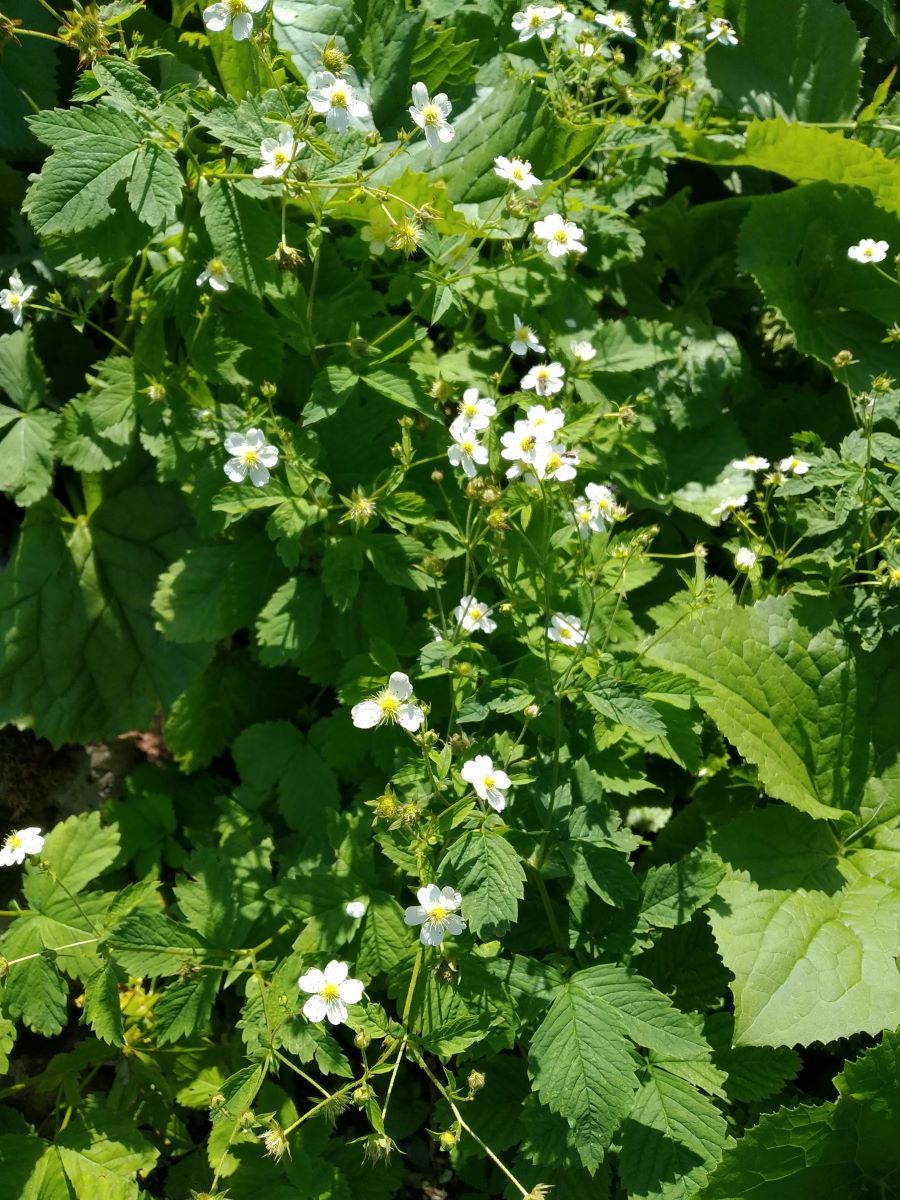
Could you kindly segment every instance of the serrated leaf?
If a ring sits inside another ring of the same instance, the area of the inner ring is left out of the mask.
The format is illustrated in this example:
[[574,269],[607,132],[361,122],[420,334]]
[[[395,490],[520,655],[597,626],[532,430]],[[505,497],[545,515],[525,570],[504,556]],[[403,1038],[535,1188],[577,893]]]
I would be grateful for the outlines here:
[[21,1019],[27,1027],[48,1037],[59,1034],[65,1026],[68,1016],[68,986],[53,959],[42,954],[11,967],[14,972],[2,993],[6,1010],[15,1018]]
[[92,70],[95,78],[117,104],[127,109],[142,108],[151,112],[158,106],[160,97],[157,90],[137,66],[125,59],[108,55],[96,58],[92,64]]
[[115,861],[119,846],[119,833],[115,825],[102,825],[99,811],[72,816],[55,826],[46,837],[41,854],[42,860],[48,863],[57,880],[71,892],[78,893],[89,883],[95,881],[101,873]]
[[113,1045],[124,1045],[124,1030],[118,990],[119,980],[115,969],[110,962],[106,961],[85,981],[84,996],[84,1017],[98,1038]]
[[139,1200],[140,1192],[135,1176],[149,1174],[160,1154],[137,1130],[127,1114],[93,1108],[79,1116],[56,1138],[56,1150],[68,1181],[73,1188],[76,1200]]
[[649,926],[659,928],[672,928],[687,921],[715,895],[716,889],[726,870],[718,857],[702,851],[696,851],[680,861],[650,868],[642,880],[641,921]]
[[101,363],[96,375],[88,377],[92,390],[68,402],[60,414],[58,439],[61,460],[81,471],[103,471],[120,464],[125,460],[135,439],[136,427],[134,360],[122,356],[108,359]]
[[16,1027],[14,1023],[4,1016],[0,1016],[0,1077],[7,1075],[9,1064],[9,1056],[16,1041]]
[[710,1058],[710,1047],[692,1021],[665,996],[642,977],[631,973],[622,965],[602,964],[578,973],[585,986],[589,986],[596,1002],[607,1004],[616,1010],[626,1033],[636,1044],[675,1059],[685,1060]]
[[42,408],[46,393],[46,381],[42,365],[34,352],[30,328],[0,336],[0,388],[9,398],[15,407],[0,403],[0,491],[9,491],[18,505],[29,506],[47,493],[52,479],[53,443],[59,419],[57,415]]
[[256,634],[261,660],[265,665],[277,665],[290,662],[313,644],[319,634],[323,598],[321,583],[311,575],[299,575],[279,587],[263,607],[256,624]]
[[569,1120],[581,1162],[592,1172],[599,1166],[620,1123],[629,1111],[637,1085],[635,1062],[620,1016],[615,1010],[595,997],[589,972],[579,972],[562,986],[549,1012],[533,1037],[529,1052],[529,1061],[537,1090],[543,1103]]
[[477,830],[464,832],[451,846],[441,864],[439,876],[458,890],[463,898],[462,913],[471,931],[478,936],[485,930],[494,930],[515,922],[518,915],[518,902],[524,895],[525,873],[518,854],[503,836],[483,826]]
[[371,976],[388,972],[408,955],[410,946],[409,929],[405,924],[402,908],[393,898],[380,892],[370,899],[363,921],[359,952],[356,959],[356,968],[361,974]]
[[277,222],[269,212],[260,206],[259,201],[244,194],[232,183],[221,181],[211,186],[201,206],[201,212],[215,255],[221,259],[237,284],[253,294],[260,295],[275,278],[275,262],[268,261],[274,254],[280,238],[280,231]]
[[295,726],[287,722],[273,722],[255,724],[244,730],[234,743],[232,751],[246,791],[260,801],[274,791],[282,816],[292,829],[311,829],[318,827],[327,811],[338,807],[339,793],[336,776]]
[[220,976],[218,972],[210,970],[199,970],[193,974],[169,984],[162,993],[154,1009],[155,1023],[155,1039],[158,1046],[167,1045],[180,1039],[206,1033],[213,1005],[219,988]]
[[199,958],[205,946],[204,940],[186,925],[159,914],[135,912],[126,917],[105,940],[112,956],[128,974],[143,977],[149,975],[176,975]]

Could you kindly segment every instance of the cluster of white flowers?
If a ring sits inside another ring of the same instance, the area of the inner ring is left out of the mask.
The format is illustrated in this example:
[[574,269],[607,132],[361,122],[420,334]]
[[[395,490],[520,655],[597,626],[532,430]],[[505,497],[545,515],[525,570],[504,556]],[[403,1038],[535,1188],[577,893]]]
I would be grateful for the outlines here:
[[462,898],[459,892],[450,887],[439,888],[435,883],[420,888],[417,892],[418,905],[407,907],[403,916],[407,926],[422,926],[419,937],[423,945],[440,946],[446,932],[455,937],[463,932],[467,923],[456,911],[462,905]]
[[235,41],[247,41],[253,33],[253,15],[260,13],[266,6],[269,0],[222,0],[203,9],[203,21],[209,31],[217,33],[223,32],[230,27]]
[[[781,476],[789,475],[802,476],[810,470],[810,464],[793,454],[779,460],[775,465],[775,474],[766,481],[769,482],[779,482]],[[767,458],[753,454],[749,454],[740,459],[732,460],[731,465],[732,469],[753,472],[769,470],[771,464]]]
[[536,36],[542,40],[547,40],[556,33],[557,23],[563,15],[564,11],[561,5],[551,6],[529,4],[525,9],[514,14],[512,20],[512,28],[517,33],[519,42],[525,42]]
[[549,641],[568,647],[576,647],[586,642],[589,638],[588,632],[582,628],[581,622],[576,616],[569,614],[556,613],[551,618],[550,625],[545,633]]
[[479,441],[479,435],[487,430],[496,411],[496,404],[491,398],[480,396],[478,387],[465,389],[458,414],[450,426],[449,431],[452,441],[447,453],[451,465],[462,469],[467,478],[472,478],[476,475],[478,466],[486,465],[488,461],[488,449]]
[[511,781],[505,771],[494,767],[491,757],[487,755],[477,755],[476,757],[465,762],[460,771],[461,778],[471,785],[479,798],[497,812],[503,812],[507,802],[506,793],[511,788]]
[[[525,419],[517,419],[512,430],[501,436],[501,456],[511,463],[506,472],[508,479],[522,478],[527,486],[537,486],[538,481],[552,479],[562,482],[574,480],[580,459],[577,450],[567,448],[556,438],[565,421],[563,410],[538,404],[528,408]],[[535,368],[522,379],[522,387],[535,389],[540,396],[561,390],[563,369],[557,362]]]
[[848,248],[848,257],[859,263],[879,263],[885,260],[890,244],[884,240],[877,240],[870,238],[862,238],[860,242]]
[[15,325],[21,328],[23,324],[25,306],[35,290],[34,286],[25,286],[18,272],[14,270],[9,279],[9,286],[0,290],[0,307],[11,314]]
[[492,618],[493,609],[482,603],[475,596],[467,595],[462,597],[458,606],[453,610],[455,619],[460,627],[467,633],[478,632],[491,633],[497,628],[496,623]]
[[396,723],[409,732],[416,732],[423,723],[425,716],[423,709],[412,700],[413,689],[408,676],[401,672],[393,672],[389,678],[387,686],[373,697],[354,705],[351,711],[352,722],[356,728],[368,729],[383,725]]
[[569,254],[582,254],[586,252],[583,230],[575,223],[565,219],[557,212],[535,222],[533,229],[535,237],[540,241],[545,242],[545,247],[551,258],[562,258]]
[[224,470],[229,479],[236,483],[241,483],[249,476],[254,486],[259,487],[265,486],[269,482],[271,469],[278,465],[279,453],[277,448],[267,443],[264,432],[257,428],[249,428],[244,435],[233,431],[225,436],[224,443],[225,448],[231,456],[224,466]]
[[22,864],[26,857],[40,853],[43,848],[45,839],[41,834],[40,827],[28,827],[11,832],[5,839],[0,850],[0,866],[13,866]]
[[581,537],[586,540],[593,533],[604,533],[614,522],[623,520],[627,514],[625,507],[616,502],[614,494],[607,485],[588,483],[585,489],[585,494],[576,498],[573,505],[572,518]]

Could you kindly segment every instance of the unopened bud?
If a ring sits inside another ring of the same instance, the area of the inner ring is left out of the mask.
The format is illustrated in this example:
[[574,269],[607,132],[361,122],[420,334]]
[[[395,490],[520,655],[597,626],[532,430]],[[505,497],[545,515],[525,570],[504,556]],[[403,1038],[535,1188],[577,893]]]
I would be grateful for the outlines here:
[[452,385],[443,379],[438,378],[433,381],[429,389],[429,396],[433,399],[443,404],[447,403],[452,397],[453,391]]
[[356,1088],[352,1094],[352,1102],[359,1107],[363,1107],[373,1098],[375,1094],[372,1088],[365,1083]]
[[476,1092],[485,1086],[486,1078],[483,1073],[473,1069],[469,1074],[467,1081],[468,1087],[470,1092]]
[[349,56],[339,49],[332,39],[323,49],[321,59],[324,69],[338,76],[344,72],[349,64]]
[[540,709],[537,704],[531,703],[526,706],[524,710],[524,717],[529,720],[536,719],[540,714]]
[[431,473],[430,477],[432,482],[439,483],[443,482],[444,476],[443,472],[439,469],[434,469]]
[[366,1030],[358,1030],[355,1035],[354,1040],[354,1044],[357,1048],[362,1050],[367,1049],[371,1042],[371,1036]]
[[848,367],[856,362],[850,350],[845,349],[838,352],[833,356],[832,361],[835,367],[839,369]]
[[453,1130],[445,1130],[440,1134],[439,1141],[440,1146],[443,1151],[450,1151],[458,1144],[459,1138],[459,1134]]

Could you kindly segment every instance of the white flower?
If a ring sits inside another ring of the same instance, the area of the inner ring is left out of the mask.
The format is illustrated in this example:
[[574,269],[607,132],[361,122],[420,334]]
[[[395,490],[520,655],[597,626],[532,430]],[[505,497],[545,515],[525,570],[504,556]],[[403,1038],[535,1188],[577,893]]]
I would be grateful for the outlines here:
[[626,13],[619,11],[612,11],[608,13],[600,13],[595,16],[596,23],[610,30],[611,33],[619,34],[627,38],[636,38],[636,32],[630,22],[630,18]]
[[511,22],[513,30],[518,33],[520,42],[525,42],[536,36],[543,40],[549,39],[556,32],[556,22],[560,15],[561,9],[557,6],[532,5],[527,5],[525,9],[514,14]]
[[514,337],[509,346],[512,353],[519,356],[525,355],[529,349],[537,353],[544,353],[546,348],[539,341],[531,326],[526,325],[521,322],[518,316],[514,314],[513,318],[514,330]]
[[558,213],[552,213],[534,224],[534,234],[538,239],[546,242],[546,247],[551,257],[560,258],[570,253],[581,254],[586,252],[586,247],[583,242],[583,230],[573,222],[566,220]]
[[496,623],[491,616],[493,610],[479,601],[473,596],[463,596],[458,606],[453,610],[453,614],[460,626],[467,632],[480,631],[486,633],[492,633],[496,628]]
[[418,906],[408,907],[405,912],[405,923],[410,926],[422,925],[420,940],[422,945],[440,946],[446,931],[455,937],[465,929],[466,923],[455,911],[463,903],[460,894],[450,887],[439,888],[434,883],[417,890]]
[[417,82],[412,85],[412,105],[409,109],[410,116],[415,124],[422,130],[430,148],[434,151],[438,150],[442,144],[452,141],[456,133],[447,119],[452,110],[452,105],[445,93],[440,93],[430,99],[424,82]]
[[744,507],[747,503],[749,497],[745,494],[724,499],[717,505],[713,508],[711,516],[723,518],[738,509]]
[[760,470],[767,470],[770,465],[769,460],[763,457],[752,454],[748,454],[744,458],[732,461],[731,467],[736,470],[745,470],[753,472]]
[[212,32],[223,32],[231,25],[234,41],[246,41],[251,37],[253,30],[253,20],[252,15],[261,12],[266,6],[268,0],[223,0],[223,2],[214,3],[203,10],[203,20],[206,28]]
[[41,835],[39,827],[29,827],[12,832],[6,837],[0,850],[0,866],[11,866],[21,864],[27,856],[37,854],[42,850],[45,838]]
[[577,39],[575,43],[575,51],[583,58],[588,59],[594,57],[597,51],[597,47],[587,34],[581,34]]
[[573,341],[570,346],[573,357],[582,362],[588,362],[595,358],[597,352],[591,343],[587,341]]
[[529,372],[521,379],[520,387],[524,390],[534,390],[537,396],[546,396],[556,394],[564,387],[565,368],[558,362],[552,362],[548,364],[539,364],[531,368]]
[[326,115],[326,127],[342,134],[347,130],[350,117],[359,118],[368,116],[369,108],[367,104],[353,95],[353,89],[349,83],[328,71],[317,73],[313,83],[314,87],[308,91],[307,99],[314,112]]
[[564,412],[557,407],[547,408],[542,404],[529,406],[526,416],[528,421],[539,440],[552,441],[554,435],[563,427],[565,420]]
[[603,533],[608,529],[610,524],[624,514],[624,510],[615,501],[614,494],[608,486],[591,483],[586,486],[585,495],[577,498],[573,505],[575,525],[582,539],[587,539],[591,533]]
[[735,554],[735,566],[738,570],[745,571],[750,571],[756,565],[758,557],[756,553],[747,547],[740,547]]
[[778,470],[786,474],[792,474],[796,476],[801,476],[807,473],[810,469],[810,464],[793,455],[781,459],[778,465]]
[[557,613],[552,616],[550,625],[547,631],[548,640],[567,646],[577,646],[588,640],[588,633],[582,629],[580,620],[576,616]]
[[349,902],[345,906],[345,912],[347,916],[355,920],[361,919],[365,914],[367,910],[367,905],[365,901],[359,900],[354,900]]
[[17,327],[22,327],[24,319],[24,309],[27,302],[35,290],[34,286],[25,287],[19,273],[14,271],[9,278],[9,288],[0,289],[0,308],[10,312]]
[[385,724],[396,723],[409,732],[416,732],[423,722],[425,714],[421,708],[410,700],[413,690],[411,683],[407,675],[401,672],[393,672],[389,678],[388,685],[374,697],[353,706],[351,716],[354,726],[363,729],[369,729]]
[[580,461],[578,452],[573,449],[567,449],[561,444],[546,444],[541,447],[535,460],[534,473],[538,479],[554,479],[560,482],[568,482],[574,479],[576,475],[576,469]]
[[298,981],[298,988],[311,995],[302,1008],[303,1013],[310,1021],[321,1022],[327,1018],[330,1024],[336,1025],[347,1021],[347,1004],[356,1004],[361,1000],[364,989],[362,981],[348,978],[348,964],[333,959],[321,970],[317,968],[310,969]]
[[219,292],[226,292],[233,280],[224,263],[218,258],[212,258],[207,264],[196,280],[197,287],[201,287],[208,283],[213,290]]
[[697,0],[669,0],[669,8],[686,11],[690,10],[696,6]]
[[669,807],[655,806],[637,806],[629,809],[626,815],[625,822],[630,828],[634,828],[653,833],[659,832],[666,825],[673,815],[673,809]]
[[476,431],[471,427],[464,417],[459,416],[452,423],[449,430],[453,443],[447,450],[448,459],[453,467],[461,467],[467,478],[472,478],[477,474],[477,465],[486,465],[488,461],[488,449],[479,442]]
[[733,46],[738,44],[738,40],[733,27],[730,21],[724,18],[715,18],[711,20],[709,31],[706,36],[706,41],[714,41],[720,44]]
[[236,483],[242,483],[249,474],[252,483],[257,487],[265,486],[269,482],[271,469],[277,465],[279,454],[277,447],[267,444],[263,431],[257,428],[251,428],[243,435],[236,432],[229,433],[224,440],[224,447],[232,456],[225,465],[224,470],[229,479]]
[[651,57],[656,58],[667,64],[671,64],[681,59],[682,55],[682,49],[678,42],[671,40],[667,40],[662,43],[660,47],[653,51]]
[[546,439],[540,437],[530,423],[526,420],[517,420],[512,431],[504,433],[501,437],[501,457],[515,463],[533,464],[541,447]]
[[889,246],[887,241],[868,238],[862,238],[859,243],[848,248],[848,257],[860,263],[878,263],[885,260]]
[[267,138],[262,141],[260,147],[260,154],[262,165],[254,169],[253,174],[256,178],[270,178],[277,179],[283,177],[290,168],[299,150],[303,148],[305,143],[296,141],[291,130],[284,128],[277,138]]
[[493,399],[486,397],[481,397],[477,386],[464,390],[463,399],[459,407],[458,419],[465,422],[471,430],[476,432],[485,430],[489,427],[491,419],[496,413],[496,405]]
[[494,172],[500,178],[513,184],[521,190],[529,190],[535,186],[540,186],[541,182],[533,173],[530,162],[516,157],[510,159],[501,155],[494,158]]
[[462,779],[471,784],[480,800],[487,802],[496,812],[502,812],[506,805],[506,797],[504,793],[511,787],[511,782],[507,774],[499,769],[495,769],[491,758],[486,755],[478,755],[473,759],[466,761],[463,765],[460,772]]

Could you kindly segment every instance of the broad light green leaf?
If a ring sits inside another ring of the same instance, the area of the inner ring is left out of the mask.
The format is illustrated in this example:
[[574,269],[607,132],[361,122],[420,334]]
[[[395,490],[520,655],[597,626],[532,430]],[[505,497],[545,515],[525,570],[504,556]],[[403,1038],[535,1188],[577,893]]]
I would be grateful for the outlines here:
[[16,1041],[16,1024],[4,1016],[0,1016],[0,1077],[6,1076],[9,1065],[9,1056]]
[[292,829],[313,830],[319,826],[327,811],[338,808],[339,794],[336,776],[295,726],[284,720],[255,724],[244,730],[234,742],[232,752],[242,780],[242,797],[251,798],[254,804],[261,804],[274,792],[282,816]]
[[661,1069],[653,1068],[640,1090],[622,1132],[620,1162],[621,1178],[630,1200],[688,1200],[707,1180],[709,1172],[720,1159],[727,1131],[725,1118],[713,1102],[684,1080]]
[[155,229],[172,220],[180,203],[182,178],[173,155],[148,140],[147,129],[122,112],[109,107],[43,111],[28,120],[34,134],[54,150],[28,192],[24,207],[38,233],[47,236],[57,233],[71,234],[96,225],[113,210],[112,194],[118,184],[125,183],[130,209],[144,223]]
[[185,547],[189,533],[188,513],[180,494],[125,469],[103,478],[101,502],[88,516],[74,520],[54,501],[43,502],[28,511],[11,559],[0,580],[0,720],[33,729],[53,742],[90,740],[145,726],[160,703],[168,704],[190,683],[206,653],[167,645],[154,630],[150,603],[157,576]]
[[106,960],[85,982],[84,997],[84,1012],[85,1018],[98,1038],[113,1045],[124,1045],[124,1036],[122,1014],[119,1002],[119,978],[115,969],[110,962]]
[[780,0],[725,0],[724,15],[732,20],[739,32],[738,46],[713,46],[706,63],[710,82],[719,90],[721,108],[762,117],[780,117],[807,122],[837,122],[850,120],[856,108],[860,87],[863,44],[847,8],[827,0],[795,0],[788,14]]
[[91,66],[94,76],[115,103],[129,111],[139,108],[151,113],[159,104],[160,97],[157,90],[138,67],[125,59],[108,55],[96,59]]
[[256,635],[261,661],[267,665],[278,665],[290,662],[315,643],[320,628],[323,597],[321,583],[312,575],[298,575],[277,589],[260,612],[256,625]]
[[518,914],[518,902],[524,895],[525,873],[518,854],[504,836],[483,825],[479,829],[465,832],[453,843],[441,863],[439,875],[462,894],[463,899],[462,914],[472,932],[478,936],[483,930],[494,931],[516,921]]
[[140,1193],[136,1177],[147,1175],[153,1168],[160,1153],[138,1131],[127,1113],[91,1108],[88,1112],[80,1114],[56,1139],[56,1149],[67,1178],[74,1190],[76,1200],[138,1200]]
[[877,658],[855,652],[831,625],[827,606],[780,596],[749,607],[713,607],[685,620],[650,648],[647,656],[672,671],[684,674],[701,684],[700,703],[741,754],[758,767],[761,783],[768,793],[819,819],[858,813],[857,821],[888,822],[900,809],[900,790],[895,786],[880,796],[880,775],[891,781],[900,735],[886,715],[896,707],[900,686],[894,646],[887,645]]
[[105,941],[114,959],[129,974],[141,977],[147,975],[176,975],[202,955],[205,944],[203,939],[185,924],[159,914],[136,912],[123,919]]
[[206,1032],[221,978],[218,971],[198,969],[195,973],[171,983],[165,988],[154,1009],[155,1023],[155,1039],[158,1045],[166,1045],[185,1037],[192,1037]]
[[47,493],[52,479],[53,443],[59,419],[56,414],[41,407],[46,393],[46,380],[42,366],[33,350],[31,330],[27,328],[0,336],[0,391],[8,396],[13,406],[0,403],[0,491],[10,492],[17,503],[24,507],[34,503]]
[[692,1021],[644,978],[630,973],[623,965],[602,964],[579,973],[579,977],[590,989],[596,1003],[607,1004],[617,1011],[627,1034],[636,1044],[680,1061],[708,1059],[711,1052],[709,1046]]
[[167,640],[181,643],[216,642],[250,625],[273,584],[283,573],[270,545],[258,536],[192,548],[160,576],[153,602],[160,630]]
[[201,206],[201,213],[214,252],[224,263],[235,282],[253,294],[261,295],[267,284],[274,283],[276,272],[274,262],[268,261],[274,254],[280,239],[280,230],[277,220],[255,197],[251,198],[231,182],[221,181],[211,186]]
[[61,412],[58,441],[62,461],[81,471],[103,471],[122,463],[126,458],[135,439],[136,427],[134,360],[125,356],[108,358],[101,364],[96,375],[87,377],[91,390],[71,400]]
[[670,928],[688,921],[694,913],[711,899],[726,869],[715,856],[699,851],[675,863],[666,863],[650,869],[642,881],[641,922],[648,926],[659,928]]
[[119,846],[119,834],[116,825],[102,825],[99,811],[71,816],[54,827],[46,837],[40,858],[48,863],[56,879],[72,893],[78,893],[89,883],[96,881],[99,875],[115,861]]
[[533,1037],[529,1052],[529,1061],[537,1090],[543,1103],[567,1119],[572,1130],[581,1161],[591,1172],[599,1166],[617,1128],[630,1109],[637,1086],[636,1063],[619,1012],[595,996],[589,970],[575,975],[562,986],[549,1012]]

